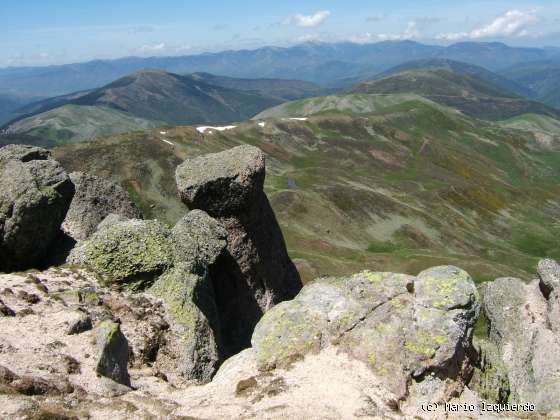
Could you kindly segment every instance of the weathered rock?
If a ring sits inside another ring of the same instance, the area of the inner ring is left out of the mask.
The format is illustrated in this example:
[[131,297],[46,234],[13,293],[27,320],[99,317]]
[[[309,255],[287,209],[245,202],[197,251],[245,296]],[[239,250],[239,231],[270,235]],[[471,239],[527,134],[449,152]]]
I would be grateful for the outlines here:
[[477,393],[481,399],[494,403],[503,404],[508,402],[511,392],[507,369],[502,359],[501,354],[496,346],[491,340],[475,338],[474,343],[478,355],[478,359],[475,370],[469,384],[469,388]]
[[104,376],[124,385],[130,386],[130,378],[128,372],[128,364],[129,354],[128,341],[121,331],[119,324],[109,320],[106,320],[96,327],[96,338],[97,357],[96,372],[100,375]]
[[[554,276],[555,269],[549,261],[539,264],[540,283],[537,279],[529,284],[514,278],[500,278],[483,286],[483,308],[490,325],[489,338],[496,346],[507,371],[511,392],[509,402],[533,403],[539,411],[556,410],[560,408],[560,345],[560,335],[551,328],[550,315],[550,307],[544,294],[550,298],[554,295]],[[542,283],[551,286],[548,292],[543,293]]]
[[73,319],[69,323],[68,330],[65,332],[69,335],[74,335],[79,334],[92,329],[93,327],[91,317],[87,313],[79,311],[75,311]]
[[262,192],[265,176],[265,158],[263,153],[257,148],[247,145],[237,147],[221,153],[211,154],[188,160],[178,167],[176,173],[177,186],[182,200],[191,208],[205,210],[213,217],[223,217],[237,214],[244,209],[253,205]]
[[221,360],[219,348],[219,322],[212,284],[207,277],[190,273],[190,267],[186,265],[179,265],[160,277],[148,291],[164,301],[172,322],[171,332],[176,338],[158,356],[156,365],[160,370],[169,374],[176,372],[186,379],[201,382],[209,382],[216,371]]
[[35,160],[46,160],[51,158],[50,152],[45,149],[39,147],[33,146],[24,145],[16,144],[11,144],[0,148],[0,160],[17,160],[23,162],[27,162]]
[[176,224],[172,231],[172,235],[174,251],[175,261],[192,264],[204,270],[209,266],[215,263],[217,259],[225,249],[227,244],[226,240],[227,232],[220,223],[201,210],[192,210]]
[[404,399],[409,391],[409,384],[414,380],[422,384],[411,389],[420,400],[445,399],[460,390],[469,374],[467,355],[471,342],[473,327],[479,312],[478,296],[473,281],[467,273],[455,267],[437,267],[420,273],[417,277],[388,273],[363,272],[348,278],[333,278],[321,279],[305,287],[293,301],[281,303],[264,315],[256,327],[252,340],[259,368],[266,370],[287,365],[309,353],[316,353],[333,344],[353,358],[365,362],[382,379],[390,391]]
[[48,152],[37,148],[22,146],[5,146],[0,152],[0,271],[8,271],[31,268],[43,264],[49,248],[57,236],[67,211],[74,192],[73,184],[59,163],[49,158]]
[[105,283],[110,284],[123,284],[136,288],[152,284],[158,276],[173,265],[173,250],[170,238],[170,231],[162,224],[156,221],[131,220],[107,226],[96,232],[87,240],[82,242],[72,251],[68,259],[69,263],[83,264],[89,267],[102,276]]
[[265,163],[264,154],[257,148],[250,146],[239,146],[227,151],[188,160],[177,168],[176,179],[180,195],[184,203],[191,209],[201,209],[217,219],[227,232],[227,249],[210,268],[210,275],[214,285],[217,304],[222,324],[223,338],[228,353],[232,354],[248,346],[253,328],[264,312],[280,302],[294,297],[301,288],[300,276],[288,255],[282,234],[264,191]]
[[75,193],[62,227],[63,231],[69,236],[77,241],[87,239],[96,229],[99,223],[105,219],[109,214],[116,214],[128,219],[142,219],[141,213],[134,203],[130,199],[127,192],[118,185],[114,183],[92,175],[79,172],[70,173],[70,178],[75,187]]
[[550,326],[555,333],[560,334],[560,266],[555,260],[545,259],[540,261],[537,268],[537,272],[540,279],[540,289],[547,301],[548,309],[548,321]]
[[0,301],[0,316],[15,316],[15,312],[10,308],[1,300]]

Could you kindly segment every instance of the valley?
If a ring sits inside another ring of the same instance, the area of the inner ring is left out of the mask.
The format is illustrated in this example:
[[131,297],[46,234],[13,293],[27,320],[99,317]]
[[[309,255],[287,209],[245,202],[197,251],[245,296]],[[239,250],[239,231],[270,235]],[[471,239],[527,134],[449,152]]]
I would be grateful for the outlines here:
[[[70,171],[80,168],[123,184],[147,217],[155,217],[172,224],[181,216],[182,208],[172,181],[176,164],[186,158],[223,150],[241,144],[255,145],[267,153],[268,165],[266,189],[287,241],[289,251],[307,280],[326,274],[340,275],[350,273],[362,266],[381,271],[416,272],[426,267],[441,264],[461,264],[479,281],[490,279],[499,273],[527,277],[539,256],[557,256],[555,221],[560,211],[558,191],[560,148],[558,132],[553,124],[548,132],[549,142],[541,142],[541,129],[510,123],[502,125],[476,120],[414,95],[358,95],[365,107],[346,109],[348,103],[359,104],[354,95],[331,98],[302,100],[281,107],[298,110],[292,113],[266,112],[255,120],[242,123],[232,130],[200,133],[193,127],[175,127],[162,134],[157,130],[119,135],[91,142],[65,146],[54,150],[55,157]],[[306,121],[288,119],[296,115],[309,115]]]

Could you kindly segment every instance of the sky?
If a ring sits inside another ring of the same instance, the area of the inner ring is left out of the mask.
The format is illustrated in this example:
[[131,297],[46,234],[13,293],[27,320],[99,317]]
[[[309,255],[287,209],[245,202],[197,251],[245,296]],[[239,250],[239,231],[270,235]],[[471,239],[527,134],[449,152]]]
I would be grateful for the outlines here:
[[447,44],[464,41],[498,41],[517,46],[560,46],[560,0],[527,1],[523,0],[418,0],[410,1],[344,0],[282,1],[250,0],[246,1],[134,0],[0,0],[0,67],[59,64],[131,56],[162,56],[185,55],[234,49],[252,49],[267,45],[288,46],[304,42],[333,42],[348,41],[362,43],[408,39],[431,44]]

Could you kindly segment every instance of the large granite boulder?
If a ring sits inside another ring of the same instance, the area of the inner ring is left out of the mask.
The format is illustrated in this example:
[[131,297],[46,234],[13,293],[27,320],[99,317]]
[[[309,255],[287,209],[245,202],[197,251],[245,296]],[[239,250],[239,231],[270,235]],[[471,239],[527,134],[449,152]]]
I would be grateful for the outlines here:
[[204,210],[214,217],[223,217],[237,214],[251,206],[259,199],[263,188],[265,176],[265,158],[263,153],[256,147],[246,145],[236,147],[222,153],[210,154],[185,161],[182,165],[177,168],[176,179],[180,197],[190,208]]
[[259,149],[245,145],[218,153],[187,160],[177,168],[176,175],[178,190],[183,201],[190,209],[202,209],[220,222],[227,232],[227,249],[210,268],[210,275],[214,285],[217,304],[224,333],[223,340],[229,354],[233,354],[248,346],[253,328],[264,313],[278,303],[294,297],[301,288],[300,276],[288,255],[281,231],[263,188],[265,173],[265,156]]
[[65,233],[76,241],[84,240],[94,233],[99,223],[103,221],[109,214],[115,214],[128,219],[142,219],[141,212],[131,200],[127,192],[119,185],[95,176],[79,172],[70,173],[70,178],[75,187],[75,193],[63,224],[62,228]]
[[528,284],[517,278],[501,278],[485,284],[482,291],[484,312],[489,322],[489,339],[497,347],[500,361],[506,368],[510,390],[508,401],[516,403],[533,403],[539,411],[560,410],[560,335],[558,328],[557,298],[559,290],[560,269],[554,261],[546,260],[539,263],[538,272],[540,278]]
[[105,284],[111,284],[126,285],[135,289],[143,288],[152,284],[158,276],[163,273],[173,265],[173,248],[171,242],[171,232],[167,227],[155,220],[146,221],[135,219],[106,225],[95,233],[88,240],[80,242],[72,251],[68,259],[69,263],[85,265],[101,276]]
[[9,145],[0,149],[0,271],[22,270],[43,265],[48,252],[60,231],[60,226],[65,217],[74,193],[74,187],[68,176],[59,163],[51,159],[49,154],[46,150],[34,147],[17,145]]
[[411,393],[420,400],[442,401],[459,392],[470,373],[469,355],[473,329],[479,313],[478,291],[469,275],[456,267],[444,266],[426,270],[415,277],[402,274],[363,272],[350,277],[320,279],[304,287],[294,300],[281,303],[265,314],[256,327],[251,341],[260,370],[268,370],[289,365],[309,353],[317,353],[328,347],[334,346],[352,358],[366,363],[392,393],[404,399]]

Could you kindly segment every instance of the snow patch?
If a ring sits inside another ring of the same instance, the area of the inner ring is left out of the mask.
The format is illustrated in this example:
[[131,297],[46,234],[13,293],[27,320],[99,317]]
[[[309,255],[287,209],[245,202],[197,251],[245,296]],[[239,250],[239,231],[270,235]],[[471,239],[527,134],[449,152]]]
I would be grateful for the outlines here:
[[235,128],[238,126],[232,125],[230,126],[220,126],[222,127],[205,126],[197,127],[197,131],[200,133],[204,134],[207,130],[212,130],[221,131],[230,130]]
[[173,143],[165,139],[162,139],[160,140],[168,144],[173,145],[174,145]]
[[258,125],[260,127],[265,127],[266,125],[266,123],[264,122],[259,122]]
[[282,118],[282,120],[289,120],[302,121],[306,121],[309,119],[306,117],[294,117],[290,118]]
[[160,131],[161,136],[162,135],[166,135],[167,133],[167,131]]

